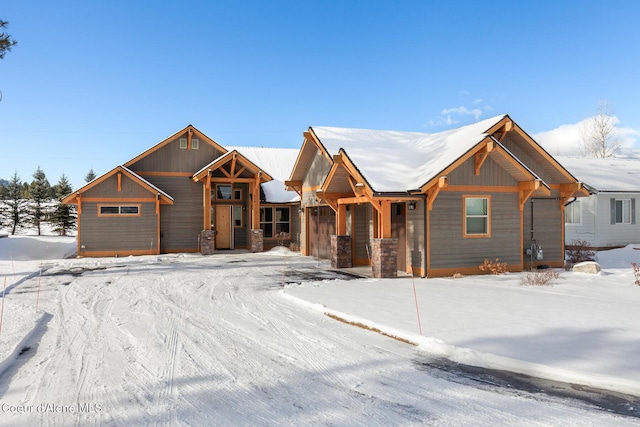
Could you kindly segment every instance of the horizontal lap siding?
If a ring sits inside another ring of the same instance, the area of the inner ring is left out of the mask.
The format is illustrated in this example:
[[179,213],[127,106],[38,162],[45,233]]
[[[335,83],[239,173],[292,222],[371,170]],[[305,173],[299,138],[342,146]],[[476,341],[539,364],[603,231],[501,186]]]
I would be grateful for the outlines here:
[[157,248],[157,219],[155,203],[141,203],[141,215],[131,216],[120,215],[114,216],[98,216],[97,203],[84,202],[82,206],[82,213],[80,217],[81,232],[80,237],[80,252],[125,251],[138,251],[147,250],[155,252]]
[[118,175],[117,173],[107,178],[94,187],[90,188],[82,194],[82,198],[122,199],[145,198],[155,198],[157,195],[141,185],[137,182],[132,180],[124,174],[121,175],[121,182],[120,191],[118,191]]
[[[439,194],[430,213],[430,236],[431,262],[430,267],[434,269],[448,268],[476,267],[482,264],[485,259],[492,259],[499,258],[501,262],[506,262],[511,265],[519,265],[521,260],[520,235],[520,212],[518,208],[518,193],[503,193],[491,194],[491,213],[490,217],[491,225],[491,237],[483,238],[463,238],[464,225],[463,206],[463,192],[445,192]],[[464,195],[487,196],[487,193],[464,193]]]
[[352,205],[353,211],[353,226],[352,233],[353,255],[353,261],[361,262],[370,258],[367,249],[371,250],[370,227],[372,215],[372,208],[370,204],[364,204],[362,205]]
[[204,218],[203,213],[203,188],[202,183],[193,183],[189,177],[170,177],[150,176],[146,178],[155,185],[161,188],[173,197],[174,201],[173,205],[161,205],[161,252],[167,252],[198,249],[198,240],[203,227]]
[[[530,248],[532,242],[531,237],[532,224],[531,220],[532,206],[533,208],[533,238],[538,245],[542,247],[544,256],[544,260],[535,262],[539,264],[553,261],[562,263],[564,260],[564,255],[562,249],[562,224],[560,207],[560,203],[558,199],[553,198],[551,199],[531,199],[525,203],[524,209],[523,232],[524,248]],[[530,258],[526,255],[524,262],[529,262]]]
[[414,269],[420,269],[423,273],[426,271],[425,258],[426,247],[425,242],[425,201],[416,201],[416,208],[413,210],[407,209],[407,259],[410,265]]
[[[157,172],[194,173],[198,171],[215,159],[219,157],[222,153],[207,143],[200,139],[199,149],[180,149],[179,138],[177,138],[129,166],[130,169],[136,172],[144,173],[144,171]],[[181,138],[187,137],[186,132]]]

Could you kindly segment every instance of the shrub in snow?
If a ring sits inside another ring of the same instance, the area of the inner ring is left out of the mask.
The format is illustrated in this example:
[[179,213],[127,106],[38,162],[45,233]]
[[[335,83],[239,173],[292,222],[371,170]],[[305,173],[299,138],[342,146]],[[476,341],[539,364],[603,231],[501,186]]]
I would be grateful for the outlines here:
[[554,270],[547,269],[542,271],[532,272],[523,273],[520,278],[520,284],[526,286],[545,286],[552,285],[555,280],[559,278],[560,273]]
[[587,241],[583,240],[573,240],[570,245],[567,245],[566,256],[566,260],[569,265],[580,263],[586,261],[597,261],[596,252]]
[[479,266],[479,269],[484,272],[489,272],[492,274],[497,275],[506,273],[507,269],[507,262],[501,263],[498,258],[496,258],[494,262],[487,259],[484,260],[483,264]]
[[632,263],[632,265],[634,273],[635,281],[634,283],[639,286],[640,286],[640,265],[636,264],[637,263]]

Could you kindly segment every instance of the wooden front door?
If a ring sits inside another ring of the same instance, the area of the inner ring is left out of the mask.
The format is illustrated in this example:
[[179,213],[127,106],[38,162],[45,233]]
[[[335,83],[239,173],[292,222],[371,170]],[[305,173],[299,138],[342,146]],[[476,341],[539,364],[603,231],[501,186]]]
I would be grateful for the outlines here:
[[215,238],[215,249],[232,249],[231,229],[232,231],[231,222],[231,206],[227,205],[215,205],[215,220],[214,224],[216,233]]
[[331,258],[331,235],[335,235],[336,231],[336,218],[335,213],[329,206],[319,206],[315,207],[309,207],[307,211],[308,237],[307,245],[308,251],[308,255],[320,258],[327,259]]

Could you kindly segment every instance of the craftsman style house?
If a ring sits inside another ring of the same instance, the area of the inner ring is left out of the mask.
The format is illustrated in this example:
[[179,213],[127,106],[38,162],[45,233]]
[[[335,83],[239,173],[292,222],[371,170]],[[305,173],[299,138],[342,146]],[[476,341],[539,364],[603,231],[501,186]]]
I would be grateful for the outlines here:
[[311,127],[303,134],[304,140],[291,175],[285,184],[301,196],[301,250],[304,254],[331,259],[333,267],[371,264],[374,277],[394,277],[398,270],[424,277],[479,273],[479,267],[485,259],[505,261],[509,270],[516,271],[539,266],[560,267],[564,262],[564,205],[575,197],[588,195],[582,184],[542,148],[506,114],[460,128],[435,134],[322,127]]
[[[297,150],[249,147],[226,149],[190,125],[141,154],[87,184],[64,199],[64,203],[77,205],[78,217],[78,256],[113,256],[206,251],[241,248],[259,251],[280,244],[296,243],[299,233],[299,197],[294,191],[285,191],[283,182],[293,166]],[[264,165],[269,165],[273,172],[263,169]]]

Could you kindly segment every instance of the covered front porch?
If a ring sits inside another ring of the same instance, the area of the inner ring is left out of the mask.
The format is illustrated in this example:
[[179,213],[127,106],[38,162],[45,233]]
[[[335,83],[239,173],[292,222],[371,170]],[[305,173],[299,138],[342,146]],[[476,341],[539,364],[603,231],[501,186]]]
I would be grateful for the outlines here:
[[273,178],[237,151],[235,150],[226,153],[209,164],[193,175],[192,181],[203,183],[203,231],[201,239],[202,253],[212,252],[216,250],[247,249],[253,252],[261,252],[264,248],[264,232],[260,225],[265,212],[261,209],[261,184],[272,180]]

